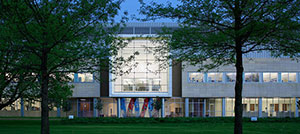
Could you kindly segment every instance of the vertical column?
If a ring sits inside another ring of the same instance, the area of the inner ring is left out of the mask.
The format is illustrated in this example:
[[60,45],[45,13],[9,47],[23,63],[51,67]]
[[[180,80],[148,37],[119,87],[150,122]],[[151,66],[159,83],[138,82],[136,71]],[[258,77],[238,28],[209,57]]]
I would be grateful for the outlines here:
[[223,72],[222,75],[222,82],[225,83],[227,82],[226,72]]
[[204,82],[208,82],[208,75],[206,71],[204,74]]
[[203,117],[206,117],[206,99],[204,99],[203,108]]
[[57,106],[57,117],[61,117],[61,110],[60,106]]
[[189,98],[185,98],[185,117],[189,117]]
[[226,115],[226,98],[224,98],[226,97],[222,98],[222,117],[225,117]]
[[261,119],[262,115],[262,97],[260,97],[258,101],[258,117],[260,117]]
[[297,102],[300,100],[298,98],[294,99],[296,100],[295,104],[296,102],[295,111],[295,117],[299,117],[299,112],[297,103],[298,104]]
[[74,73],[74,82],[79,82],[78,77],[78,73]]
[[121,109],[120,102],[121,104],[120,99],[121,98],[118,98],[117,101],[117,117],[120,118],[121,116]]
[[278,75],[278,82],[281,83],[282,81],[281,76],[281,72],[279,72]]
[[263,83],[263,73],[261,72],[259,72],[259,82],[262,83]]
[[21,117],[24,117],[24,100],[25,99],[21,98],[21,103],[20,101],[21,105]]
[[166,99],[162,98],[162,104],[161,113],[161,117],[164,118],[165,116],[165,105],[164,104],[165,100]]
[[93,98],[93,105],[94,103],[93,107],[94,105],[93,110],[93,116],[96,117],[97,117],[98,113],[97,115],[98,112],[96,107],[97,103],[97,98]]
[[77,100],[77,117],[79,117],[80,105],[78,97]]

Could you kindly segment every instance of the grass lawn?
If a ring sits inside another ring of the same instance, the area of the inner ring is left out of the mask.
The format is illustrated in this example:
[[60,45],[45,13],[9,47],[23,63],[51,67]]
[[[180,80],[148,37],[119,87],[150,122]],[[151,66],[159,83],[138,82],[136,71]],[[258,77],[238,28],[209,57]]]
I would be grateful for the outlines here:
[[[50,123],[51,123],[50,130],[52,134],[182,134],[187,133],[191,134],[195,133],[200,134],[233,134],[233,123],[158,123],[152,124],[148,123],[140,124],[135,124],[131,123],[127,124],[77,124],[67,125],[63,124],[58,120],[51,120]],[[245,122],[244,125],[244,134],[300,134],[300,122],[268,123],[258,123]],[[40,134],[40,120],[0,120],[0,134]]]

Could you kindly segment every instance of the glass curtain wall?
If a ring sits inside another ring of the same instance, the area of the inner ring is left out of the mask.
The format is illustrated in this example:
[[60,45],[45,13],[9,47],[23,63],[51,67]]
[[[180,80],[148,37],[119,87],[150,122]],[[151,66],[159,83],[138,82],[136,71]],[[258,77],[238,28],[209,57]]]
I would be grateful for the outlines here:
[[101,111],[98,111],[99,116],[102,117],[117,117],[117,99],[115,98],[101,98],[101,102],[103,106]]
[[213,98],[209,99],[206,99],[206,116],[211,117],[221,117],[222,115],[222,99],[220,98]]
[[263,117],[294,117],[295,115],[295,110],[296,106],[295,102],[295,98],[263,98],[262,101],[262,107]]
[[93,117],[94,108],[93,99],[91,98],[87,98],[85,99],[78,99],[78,117]]
[[168,71],[168,66],[164,66],[165,63],[155,61],[155,56],[153,52],[153,48],[157,47],[157,44],[153,44],[152,42],[145,40],[134,40],[128,44],[125,48],[119,51],[119,55],[126,59],[131,56],[136,52],[139,53],[130,64],[123,68],[123,72],[124,71],[130,72],[123,75],[114,76],[113,74],[113,79],[117,79],[113,83],[115,87],[113,88],[114,92],[168,92],[168,86],[169,80],[168,76],[169,69]]
[[165,116],[168,117],[184,117],[184,113],[185,109],[184,110],[185,104],[184,99],[182,98],[168,98],[167,100],[166,98],[165,107]]

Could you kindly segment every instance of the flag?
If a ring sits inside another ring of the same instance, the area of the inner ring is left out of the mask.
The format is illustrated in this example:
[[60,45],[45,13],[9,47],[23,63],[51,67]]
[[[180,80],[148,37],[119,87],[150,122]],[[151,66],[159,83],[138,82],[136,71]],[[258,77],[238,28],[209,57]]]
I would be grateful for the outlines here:
[[126,104],[126,99],[125,98],[121,98],[121,111],[123,111],[123,117],[126,117],[126,105],[125,102]]
[[135,106],[136,117],[139,117],[139,98],[136,98],[134,106]]
[[150,110],[148,110],[149,112],[149,117],[153,116],[152,115],[153,105],[153,98],[150,98],[149,101],[149,105],[148,103],[149,107],[148,109]]
[[133,111],[133,107],[135,102],[135,98],[131,98],[131,99],[128,105],[127,116],[129,116],[129,114]]
[[140,116],[140,117],[144,117],[145,115],[146,110],[147,110],[149,98],[145,98],[144,101],[144,102]]

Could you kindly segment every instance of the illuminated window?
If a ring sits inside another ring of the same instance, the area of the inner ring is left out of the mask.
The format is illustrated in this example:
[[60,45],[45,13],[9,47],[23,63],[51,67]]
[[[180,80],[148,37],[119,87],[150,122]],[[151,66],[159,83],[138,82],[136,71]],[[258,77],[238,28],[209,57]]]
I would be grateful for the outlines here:
[[281,76],[282,82],[296,82],[296,73],[281,73]]
[[189,82],[196,83],[200,82],[204,82],[204,74],[199,72],[194,72],[196,73],[189,73]]
[[208,82],[222,82],[222,73],[209,73],[208,72],[207,77]]
[[278,73],[263,73],[263,82],[277,82],[278,78]]
[[78,82],[93,82],[93,74],[89,73],[78,73]]
[[259,73],[245,73],[245,82],[259,82]]
[[236,80],[236,73],[226,73],[226,82],[235,82]]

